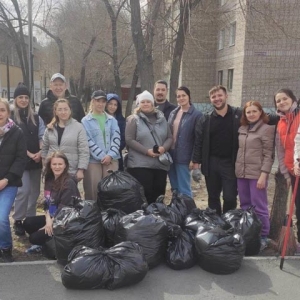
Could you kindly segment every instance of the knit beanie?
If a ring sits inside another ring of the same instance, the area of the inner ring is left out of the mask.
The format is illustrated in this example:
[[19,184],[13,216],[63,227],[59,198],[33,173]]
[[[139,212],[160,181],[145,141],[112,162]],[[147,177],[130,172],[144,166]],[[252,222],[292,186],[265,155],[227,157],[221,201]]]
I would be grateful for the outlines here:
[[146,90],[141,93],[142,94],[137,95],[136,104],[138,106],[140,102],[140,101],[144,100],[148,100],[152,102],[153,106],[154,104],[154,98],[152,94]]
[[23,85],[25,84],[20,82],[16,88],[14,92],[14,98],[16,98],[21,95],[28,95],[26,96],[30,97],[30,93],[28,89],[25,85]]

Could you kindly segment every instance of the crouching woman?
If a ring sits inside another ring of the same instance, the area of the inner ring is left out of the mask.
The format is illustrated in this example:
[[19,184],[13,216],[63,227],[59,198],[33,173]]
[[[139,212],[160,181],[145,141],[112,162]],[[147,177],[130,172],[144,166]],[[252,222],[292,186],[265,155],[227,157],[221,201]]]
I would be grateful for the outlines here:
[[53,217],[59,212],[62,207],[74,205],[73,196],[80,197],[80,195],[75,177],[73,177],[68,173],[69,167],[69,163],[67,157],[60,150],[52,153],[46,160],[44,173],[43,174],[45,184],[44,195],[44,205],[45,215],[30,217],[26,218],[23,224],[25,230],[29,235],[30,244],[42,246],[53,237]]

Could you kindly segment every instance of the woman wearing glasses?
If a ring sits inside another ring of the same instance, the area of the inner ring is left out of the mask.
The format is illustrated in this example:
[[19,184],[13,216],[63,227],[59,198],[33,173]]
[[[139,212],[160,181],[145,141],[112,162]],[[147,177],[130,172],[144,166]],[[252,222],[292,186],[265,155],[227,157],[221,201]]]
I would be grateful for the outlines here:
[[59,99],[54,103],[53,110],[54,119],[48,124],[43,138],[42,153],[43,162],[50,153],[56,151],[60,151],[65,154],[69,162],[69,173],[75,175],[78,182],[84,178],[84,172],[87,168],[89,160],[89,150],[87,138],[85,131],[82,125],[74,119],[73,119],[70,105],[67,99]]

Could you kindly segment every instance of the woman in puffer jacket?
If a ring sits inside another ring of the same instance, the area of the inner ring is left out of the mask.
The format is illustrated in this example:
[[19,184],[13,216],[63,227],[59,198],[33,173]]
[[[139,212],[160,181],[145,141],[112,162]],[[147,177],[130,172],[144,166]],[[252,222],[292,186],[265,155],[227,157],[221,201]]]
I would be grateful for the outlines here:
[[235,171],[237,179],[238,191],[241,208],[246,211],[250,206],[255,206],[255,211],[262,223],[261,238],[261,251],[267,246],[267,238],[270,228],[267,193],[268,177],[274,161],[274,148],[275,126],[267,125],[268,117],[263,110],[261,104],[257,101],[249,101],[244,106],[241,119],[241,126],[239,129],[239,147],[235,167]]

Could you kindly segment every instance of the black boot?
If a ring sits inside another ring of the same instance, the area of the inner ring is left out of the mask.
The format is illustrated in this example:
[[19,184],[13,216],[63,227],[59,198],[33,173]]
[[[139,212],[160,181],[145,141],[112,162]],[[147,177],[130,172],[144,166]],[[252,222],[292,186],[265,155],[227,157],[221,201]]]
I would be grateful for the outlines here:
[[8,249],[1,249],[0,252],[1,256],[0,254],[0,261],[4,263],[10,263],[14,261],[12,254],[12,249],[10,248],[6,248]]
[[15,234],[18,236],[24,236],[25,234],[25,229],[24,229],[22,221],[18,220],[19,221],[15,221],[14,226],[13,226]]

